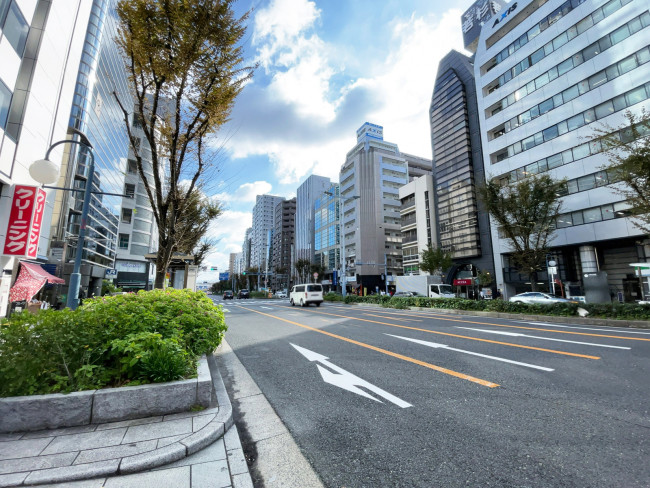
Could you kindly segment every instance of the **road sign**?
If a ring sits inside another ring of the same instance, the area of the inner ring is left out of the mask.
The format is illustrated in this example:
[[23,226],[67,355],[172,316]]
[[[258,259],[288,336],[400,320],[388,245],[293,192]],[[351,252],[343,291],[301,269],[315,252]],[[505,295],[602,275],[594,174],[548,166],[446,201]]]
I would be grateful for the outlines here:
[[[412,405],[368,382],[337,366],[327,361],[328,358],[322,355],[290,343],[294,348],[310,361],[315,361],[319,363],[317,367],[322,377],[325,382],[378,402],[383,403],[378,399],[358,388],[361,387],[378,395],[402,408],[407,408],[412,406]],[[323,368],[321,364],[327,367],[328,369]]]
[[552,275],[558,274],[556,266],[549,266],[548,269],[548,273]]
[[314,280],[318,280],[317,279],[319,275],[317,272],[314,272],[313,275]]
[[221,281],[225,281],[229,280],[229,272],[222,272],[224,273],[219,273],[219,280]]

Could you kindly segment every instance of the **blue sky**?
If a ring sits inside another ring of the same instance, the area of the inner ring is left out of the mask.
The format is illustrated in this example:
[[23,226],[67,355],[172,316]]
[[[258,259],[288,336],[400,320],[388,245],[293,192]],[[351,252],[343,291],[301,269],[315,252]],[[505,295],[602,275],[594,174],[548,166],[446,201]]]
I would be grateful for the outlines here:
[[[215,195],[224,204],[225,212],[211,227],[209,236],[219,239],[216,250],[206,259],[206,264],[227,271],[229,253],[240,252],[246,228],[252,225],[252,211],[256,195],[267,193],[291,198],[302,181],[311,174],[327,176],[336,181],[346,154],[356,143],[356,129],[366,121],[384,126],[384,139],[398,144],[401,151],[431,159],[428,110],[439,60],[451,49],[462,51],[461,14],[473,3],[468,0],[446,2],[431,0],[240,0],[235,8],[242,13],[252,8],[245,40],[245,56],[249,64],[260,63],[252,80],[237,99],[229,122],[218,135],[220,173],[206,187],[207,192]],[[199,280],[216,281],[218,273],[202,273]]]

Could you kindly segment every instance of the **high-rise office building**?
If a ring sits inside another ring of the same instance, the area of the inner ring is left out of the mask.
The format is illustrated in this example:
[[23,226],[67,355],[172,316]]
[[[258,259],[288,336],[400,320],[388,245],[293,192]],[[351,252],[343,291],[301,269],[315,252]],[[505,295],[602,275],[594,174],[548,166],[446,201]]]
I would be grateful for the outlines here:
[[409,183],[409,165],[413,166],[414,174],[420,174],[424,168],[431,168],[431,161],[399,152],[398,145],[383,140],[383,127],[366,122],[357,131],[357,144],[347,154],[340,171],[340,196],[343,227],[341,242],[344,253],[347,282],[350,287],[362,287],[369,291],[386,286],[381,274],[397,275],[402,273],[402,262],[399,188]]
[[244,240],[242,244],[242,253],[241,270],[242,272],[248,270],[251,266],[251,238],[253,231],[252,227],[246,228]]
[[[61,2],[22,0],[0,1],[0,49],[2,60],[0,67],[0,251],[0,315],[4,317],[8,310],[10,286],[20,271],[20,263],[26,261],[41,265],[51,273],[61,277],[61,259],[46,265],[51,241],[50,225],[55,191],[44,189],[46,196],[40,229],[34,254],[29,258],[16,247],[11,247],[12,254],[5,254],[12,203],[17,185],[38,186],[28,172],[32,162],[43,159],[49,147],[56,142],[72,137],[68,131],[70,111],[91,5],[81,0]],[[67,285],[59,284],[46,291],[42,298],[54,304],[58,295],[66,293]],[[58,164],[68,147],[59,144],[49,156],[52,161]],[[21,236],[19,231],[14,237]]]
[[430,119],[438,230],[438,244],[453,257],[453,265],[444,281],[452,283],[455,278],[460,279],[474,277],[480,272],[494,273],[492,248],[488,214],[476,195],[476,185],[485,182],[477,101],[472,59],[456,51],[451,51],[439,63],[429,114]]
[[251,239],[251,243],[250,266],[259,268],[259,272],[266,272],[268,255],[270,254],[270,247],[272,243],[269,236],[273,232],[275,221],[275,208],[284,198],[279,196],[267,195],[257,195],[256,199],[256,203],[253,209],[253,221]]
[[[619,126],[625,123],[625,110],[637,113],[650,107],[650,14],[647,2],[631,0],[548,0],[523,0],[508,5],[498,18],[483,25],[476,50],[475,70],[486,177],[498,179],[504,186],[535,174],[546,174],[567,181],[563,190],[561,211],[550,255],[557,263],[560,282],[570,295],[586,296],[589,301],[604,301],[613,296],[627,301],[640,297],[639,281],[628,264],[646,260],[650,249],[644,236],[630,221],[629,206],[615,190],[609,173],[602,170],[609,163],[598,142],[589,140],[598,128]],[[530,288],[526,276],[520,275],[511,259],[508,241],[500,237],[498,227],[492,226],[497,283],[507,296]],[[548,284],[546,273],[540,273],[538,281]]]
[[402,263],[404,275],[416,274],[422,274],[419,265],[421,261],[421,253],[427,249],[428,245],[436,248],[438,239],[436,226],[434,184],[433,176],[429,174],[412,180],[407,184],[399,188],[399,195],[401,204],[400,209],[401,218],[400,223],[401,227]]
[[316,175],[310,175],[297,189],[296,205],[295,244],[295,260],[308,260],[313,263],[315,259],[315,247],[314,218],[315,213],[314,204],[317,198],[330,187],[331,183],[329,178]]
[[[124,250],[128,249],[132,242],[117,241],[130,234],[119,235],[118,229],[122,215],[122,197],[104,193],[127,194],[132,199],[147,197],[134,183],[125,184],[125,176],[128,170],[129,142],[123,120],[123,115],[115,98],[116,92],[124,104],[132,104],[125,66],[115,41],[119,22],[114,13],[116,0],[93,0],[81,60],[78,66],[78,74],[69,122],[70,126],[84,132],[94,148],[95,170],[93,181],[88,182],[89,154],[85,148],[73,146],[62,164],[62,173],[65,177],[65,187],[82,188],[90,184],[93,191],[91,199],[83,250],[81,287],[86,290],[86,294],[99,293],[106,270],[115,268],[118,245]],[[63,245],[66,263],[74,258],[77,245],[70,245],[79,233],[84,192],[72,192],[60,191],[57,196],[52,222],[53,227],[52,234]],[[151,240],[151,234],[138,243],[144,249]],[[66,275],[72,271],[72,265],[67,265],[63,271]]]
[[272,270],[273,268],[272,287],[276,290],[288,289],[290,284],[291,270],[291,254],[295,239],[295,229],[296,197],[278,203],[275,209],[272,257]]
[[314,201],[314,209],[315,263],[323,267],[324,274],[319,277],[319,281],[325,281],[325,285],[334,290],[337,284],[340,271],[340,238],[339,185],[334,183]]

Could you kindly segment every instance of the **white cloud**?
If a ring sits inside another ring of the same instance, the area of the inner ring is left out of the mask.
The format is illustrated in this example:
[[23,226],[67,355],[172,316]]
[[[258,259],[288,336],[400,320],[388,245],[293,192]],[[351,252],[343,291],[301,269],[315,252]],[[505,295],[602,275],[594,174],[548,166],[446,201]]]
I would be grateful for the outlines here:
[[[267,86],[262,82],[248,85],[238,100],[233,115],[234,133],[228,144],[231,157],[235,159],[256,155],[267,155],[281,184],[297,183],[312,173],[338,180],[338,172],[346,154],[356,143],[355,130],[367,121],[384,126],[384,136],[388,142],[397,143],[402,151],[431,159],[431,148],[428,112],[439,60],[452,49],[463,49],[460,23],[461,9],[453,8],[438,16],[416,13],[387,27],[377,25],[377,38],[390,38],[385,44],[384,56],[363,57],[352,44],[341,43],[340,47],[324,42],[316,33],[320,12],[313,3],[305,0],[273,0],[267,9],[259,10],[255,18],[254,46],[265,71]],[[350,78],[344,63],[354,57],[354,72],[362,75]]]
[[266,194],[270,192],[273,186],[269,182],[263,181],[256,181],[254,182],[242,184],[234,193],[220,193],[215,195],[216,199],[222,202],[237,202],[248,203],[256,201],[256,196]]

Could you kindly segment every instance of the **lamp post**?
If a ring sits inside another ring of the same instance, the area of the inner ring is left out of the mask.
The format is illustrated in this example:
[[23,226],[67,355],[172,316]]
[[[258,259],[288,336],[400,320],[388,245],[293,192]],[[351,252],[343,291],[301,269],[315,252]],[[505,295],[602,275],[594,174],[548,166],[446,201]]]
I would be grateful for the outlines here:
[[339,192],[334,192],[325,191],[324,193],[335,198],[339,204],[339,219],[341,231],[341,263],[342,277],[341,275],[342,293],[343,297],[347,296],[346,282],[347,280],[346,271],[345,248],[345,228],[343,220],[343,212],[340,204],[342,200],[345,201],[360,199],[361,197],[357,195],[350,196],[345,198],[341,198],[340,193],[340,186],[339,188]]
[[[30,175],[38,182],[42,184],[47,188],[46,184],[53,183],[58,179],[60,170],[58,166],[49,159],[52,150],[59,145],[67,143],[79,145],[88,149],[90,156],[90,165],[88,171],[87,179],[84,191],[84,197],[77,248],[74,265],[73,272],[70,277],[66,306],[74,310],[78,307],[78,299],[81,277],[80,270],[91,192],[91,187],[94,175],[94,154],[93,147],[84,133],[71,127],[69,130],[80,137],[81,140],[69,139],[59,141],[51,145],[47,151],[43,160],[34,161],[29,169]],[[66,190],[72,190],[67,188],[49,187],[52,188]]]

